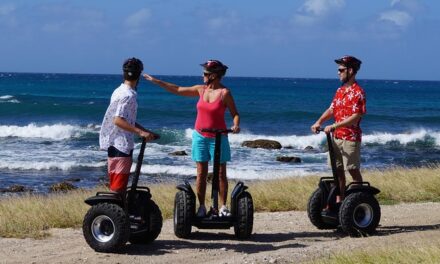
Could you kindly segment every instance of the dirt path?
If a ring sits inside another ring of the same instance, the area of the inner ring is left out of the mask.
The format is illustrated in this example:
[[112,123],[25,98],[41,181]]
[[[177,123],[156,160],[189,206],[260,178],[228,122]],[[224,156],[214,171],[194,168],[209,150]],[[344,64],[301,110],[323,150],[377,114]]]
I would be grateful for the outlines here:
[[377,235],[365,238],[350,238],[336,231],[319,231],[310,224],[305,212],[256,213],[255,220],[254,232],[250,241],[238,241],[234,239],[233,230],[213,231],[199,230],[193,227],[193,238],[186,240],[176,238],[173,233],[172,220],[167,220],[158,239],[152,244],[148,246],[137,246],[127,245],[122,254],[107,254],[97,253],[90,249],[84,240],[80,229],[54,229],[50,238],[42,240],[24,239],[10,239],[0,238],[0,263],[126,263],[131,264],[140,263],[285,263],[306,261],[318,256],[324,256],[339,251],[367,248],[379,248],[384,245],[392,245],[415,244],[430,241],[440,242],[440,203],[425,203],[421,204],[407,204],[392,206],[382,206],[382,219]]

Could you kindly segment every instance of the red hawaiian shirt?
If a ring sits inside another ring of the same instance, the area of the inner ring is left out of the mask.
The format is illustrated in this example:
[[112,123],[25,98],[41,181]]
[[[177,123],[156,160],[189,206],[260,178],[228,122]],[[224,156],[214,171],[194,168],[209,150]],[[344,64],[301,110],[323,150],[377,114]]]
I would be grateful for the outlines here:
[[[344,120],[357,113],[362,114],[366,114],[366,99],[364,90],[355,82],[351,86],[347,87],[342,86],[337,90],[334,98],[330,106],[333,111],[333,113],[336,123],[338,123]],[[351,141],[361,141],[362,133],[360,126],[360,119],[357,124],[352,125],[348,127],[340,127],[335,130],[334,135],[336,138]]]

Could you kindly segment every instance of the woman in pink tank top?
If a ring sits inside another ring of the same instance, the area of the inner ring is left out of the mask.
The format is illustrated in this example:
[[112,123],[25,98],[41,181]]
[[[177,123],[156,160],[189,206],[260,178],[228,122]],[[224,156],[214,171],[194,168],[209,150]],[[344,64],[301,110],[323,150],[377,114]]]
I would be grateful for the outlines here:
[[[234,133],[240,133],[240,118],[233,98],[230,90],[221,83],[221,79],[225,74],[228,67],[217,60],[210,60],[200,66],[204,67],[203,76],[204,85],[196,85],[189,87],[183,87],[170,83],[159,80],[147,74],[143,75],[145,79],[155,84],[176,95],[195,97],[199,97],[197,105],[197,114],[192,142],[192,159],[197,163],[197,174],[196,185],[197,195],[200,206],[196,216],[204,216],[206,213],[205,201],[206,185],[206,179],[208,172],[208,164],[209,160],[213,160],[214,146],[214,141],[215,135],[210,133],[200,131],[205,128],[222,129],[226,129],[225,114],[226,109],[228,109],[233,119],[233,125],[231,128]],[[226,162],[230,160],[230,150],[227,136],[222,136],[221,160],[219,180],[220,203],[222,206],[220,209],[220,216],[229,216],[230,214],[226,206],[228,188],[228,184],[226,174]]]

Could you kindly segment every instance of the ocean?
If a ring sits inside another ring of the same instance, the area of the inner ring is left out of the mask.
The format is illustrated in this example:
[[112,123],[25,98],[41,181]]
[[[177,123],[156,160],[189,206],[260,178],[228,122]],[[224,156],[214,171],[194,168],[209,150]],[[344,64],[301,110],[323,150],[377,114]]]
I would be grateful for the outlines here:
[[[0,73],[0,188],[6,188],[17,183],[38,192],[47,192],[50,185],[65,180],[72,180],[77,187],[91,188],[106,180],[106,152],[99,150],[98,140],[100,126],[112,92],[122,81],[122,77],[118,75]],[[330,171],[326,164],[326,146],[324,134],[311,134],[310,127],[329,105],[340,82],[336,79],[266,78],[227,77],[222,82],[231,89],[241,118],[241,133],[229,136],[231,144],[232,160],[228,165],[228,178],[248,181],[312,175],[329,175]],[[367,94],[367,113],[363,118],[362,168],[371,169],[384,169],[397,166],[408,167],[419,167],[440,162],[440,81],[362,80],[358,81]],[[175,183],[195,179],[195,164],[189,156],[170,156],[171,152],[181,150],[191,153],[191,139],[196,113],[197,98],[180,97],[169,93],[143,79],[138,86],[138,123],[160,134],[162,138],[147,145],[142,169],[141,181],[146,183],[169,182]],[[240,146],[244,140],[269,139],[279,141],[284,148],[278,150],[253,149]],[[184,86],[189,86],[203,82],[201,76],[156,76],[161,79]],[[302,163],[284,163],[276,161],[276,156],[295,156],[301,158]],[[138,153],[141,140],[137,140],[134,159]],[[227,111],[227,124],[231,125],[231,118]],[[305,150],[310,145],[313,150]]]

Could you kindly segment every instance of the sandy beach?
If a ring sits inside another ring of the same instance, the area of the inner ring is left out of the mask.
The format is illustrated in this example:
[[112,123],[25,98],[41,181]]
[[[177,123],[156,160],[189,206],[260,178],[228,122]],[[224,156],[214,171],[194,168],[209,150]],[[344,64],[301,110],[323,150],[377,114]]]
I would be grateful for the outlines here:
[[0,263],[145,263],[298,263],[340,252],[350,252],[362,249],[374,250],[386,246],[399,247],[405,245],[429,244],[440,241],[440,203],[420,203],[388,206],[382,206],[382,219],[376,235],[362,238],[351,238],[338,231],[332,230],[318,230],[310,224],[306,212],[289,212],[255,213],[254,231],[251,239],[247,241],[237,241],[233,235],[233,230],[201,230],[193,229],[192,239],[179,239],[174,236],[172,219],[165,220],[161,234],[153,244],[146,246],[133,246],[128,244],[120,254],[106,254],[94,252],[86,243],[83,238],[81,229],[51,229],[51,237],[41,240],[0,238]]

